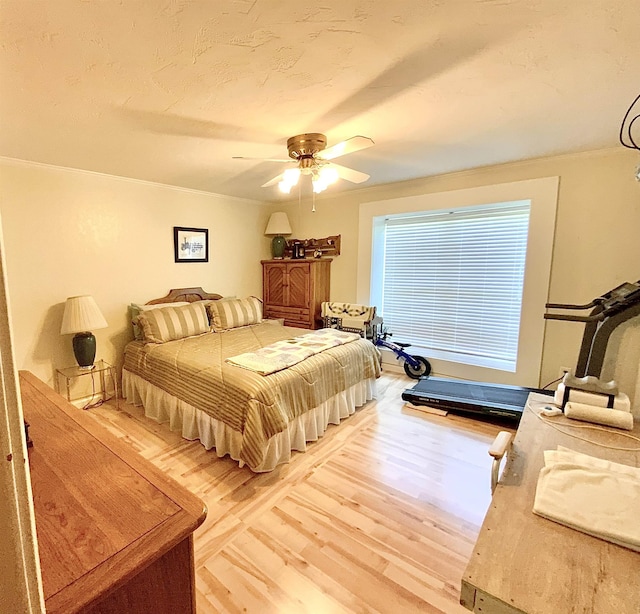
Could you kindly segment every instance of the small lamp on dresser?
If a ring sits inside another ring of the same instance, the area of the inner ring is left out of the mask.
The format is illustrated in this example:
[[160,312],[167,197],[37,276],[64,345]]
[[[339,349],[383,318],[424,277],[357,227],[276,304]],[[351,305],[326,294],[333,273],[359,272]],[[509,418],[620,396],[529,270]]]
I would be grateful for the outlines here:
[[283,258],[286,243],[283,235],[290,235],[292,232],[286,212],[273,212],[270,217],[264,234],[267,236],[273,235],[272,244],[272,257],[275,259],[279,259]]
[[66,301],[60,334],[75,334],[73,341],[73,348],[76,361],[81,369],[93,369],[96,352],[96,339],[91,330],[108,327],[105,319],[92,296],[84,295],[68,298]]

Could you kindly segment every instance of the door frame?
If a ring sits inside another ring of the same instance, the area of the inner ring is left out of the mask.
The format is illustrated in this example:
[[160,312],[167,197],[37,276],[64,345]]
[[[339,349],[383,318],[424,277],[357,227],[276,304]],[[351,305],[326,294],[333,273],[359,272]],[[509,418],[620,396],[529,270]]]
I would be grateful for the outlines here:
[[14,359],[4,252],[4,242],[0,233],[0,453],[0,540],[10,555],[0,558],[0,611],[33,614],[45,614],[45,609],[39,560],[24,422],[17,372]]

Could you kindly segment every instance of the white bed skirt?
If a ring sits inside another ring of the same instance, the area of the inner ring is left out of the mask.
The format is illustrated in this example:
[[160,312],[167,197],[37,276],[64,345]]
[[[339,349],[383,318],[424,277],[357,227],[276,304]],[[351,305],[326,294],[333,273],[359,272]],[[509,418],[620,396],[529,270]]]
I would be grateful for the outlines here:
[[[227,455],[239,462],[241,468],[245,464],[240,455],[242,444],[242,434],[230,428],[222,422],[213,418],[204,412],[178,399],[136,375],[123,368],[122,375],[122,385],[123,397],[130,403],[144,408],[145,415],[160,423],[168,423],[171,430],[180,432],[183,438],[190,440],[198,439],[207,450],[215,448],[218,458]],[[268,441],[267,449],[262,463],[255,467],[249,467],[256,472],[265,472],[273,470],[278,464],[285,463],[291,459],[292,451],[306,451],[306,442],[315,441],[324,434],[329,424],[339,424],[341,420],[355,413],[356,409],[376,397],[376,379],[372,378],[363,381],[338,394],[289,423],[287,430],[277,434]]]

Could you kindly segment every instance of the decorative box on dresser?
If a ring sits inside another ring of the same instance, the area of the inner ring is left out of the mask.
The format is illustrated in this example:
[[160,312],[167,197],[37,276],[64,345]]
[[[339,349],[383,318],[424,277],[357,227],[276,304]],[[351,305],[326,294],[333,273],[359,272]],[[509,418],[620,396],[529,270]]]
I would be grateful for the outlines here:
[[261,261],[263,269],[263,309],[265,318],[284,318],[285,325],[312,329],[321,328],[321,303],[329,300],[330,286],[330,268],[332,259],[328,258],[318,259],[279,259]]
[[202,501],[170,478],[95,421],[91,416],[75,407],[28,371],[20,371],[20,384],[23,409],[33,444],[28,453],[42,578],[47,613],[81,614],[157,614],[196,613],[193,532],[204,520],[207,510]]

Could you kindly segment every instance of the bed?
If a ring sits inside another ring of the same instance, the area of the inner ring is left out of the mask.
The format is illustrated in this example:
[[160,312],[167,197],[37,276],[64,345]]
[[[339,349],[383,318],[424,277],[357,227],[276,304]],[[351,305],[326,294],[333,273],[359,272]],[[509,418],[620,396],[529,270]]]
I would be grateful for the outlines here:
[[[381,371],[376,348],[366,339],[356,338],[309,356],[293,365],[266,375],[232,364],[228,360],[269,350],[313,331],[283,326],[279,321],[262,320],[261,303],[258,299],[226,299],[198,288],[171,290],[167,296],[149,301],[133,319],[140,329],[135,335],[141,338],[128,343],[125,349],[122,382],[123,394],[128,402],[144,407],[145,415],[170,427],[189,440],[199,440],[206,449],[214,448],[219,457],[227,455],[256,472],[272,471],[277,465],[290,461],[293,451],[305,452],[307,444],[323,435],[329,424],[338,424],[375,396],[375,385]],[[207,322],[201,321],[204,308]]]

